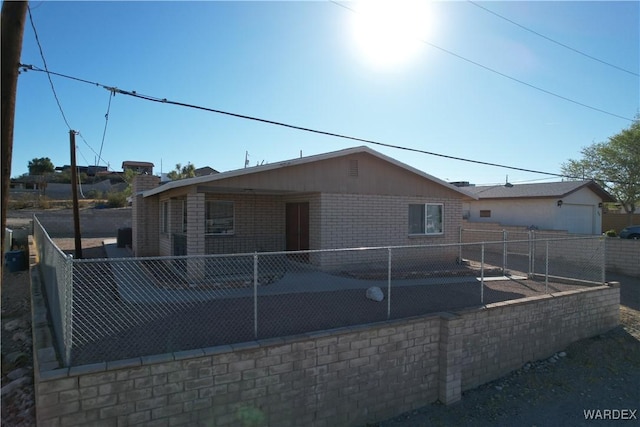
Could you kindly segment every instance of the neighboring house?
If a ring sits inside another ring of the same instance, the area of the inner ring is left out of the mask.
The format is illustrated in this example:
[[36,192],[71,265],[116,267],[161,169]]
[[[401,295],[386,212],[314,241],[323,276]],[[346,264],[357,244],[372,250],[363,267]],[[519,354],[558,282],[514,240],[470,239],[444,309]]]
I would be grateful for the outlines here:
[[565,230],[570,233],[594,235],[602,233],[602,213],[603,203],[613,202],[616,200],[594,181],[570,181],[534,184],[483,186],[463,187],[470,193],[476,196],[477,200],[465,202],[463,208],[464,216],[470,222],[491,222],[503,225],[533,227],[551,230]]
[[218,171],[208,166],[206,166],[199,168],[195,169],[195,176],[197,177],[215,174],[219,173]]
[[[196,168],[194,172],[195,173],[195,177],[198,177],[210,175],[219,173],[218,171],[208,166],[205,166],[200,168]],[[160,183],[166,183],[171,181],[173,180],[169,178],[169,173],[161,173],[160,177],[161,177],[160,181],[162,182]]]
[[[78,173],[83,173],[90,177],[91,177],[103,174],[108,173],[108,169],[107,166],[77,166],[76,168]],[[71,171],[71,166],[69,165],[55,167],[55,171],[60,172]]]
[[10,181],[10,189],[21,190],[45,190],[47,185],[47,175],[24,175],[17,178],[12,178]]
[[153,171],[154,164],[149,162],[133,161],[123,161],[122,166],[123,171],[130,169],[139,174],[143,174],[152,175]]
[[457,243],[462,216],[462,202],[474,198],[461,189],[364,146],[199,177],[174,181],[158,186],[160,178],[152,176],[137,176],[134,183],[133,221],[133,249],[136,256],[196,255],[226,253],[245,253],[257,251],[287,251],[380,246]]

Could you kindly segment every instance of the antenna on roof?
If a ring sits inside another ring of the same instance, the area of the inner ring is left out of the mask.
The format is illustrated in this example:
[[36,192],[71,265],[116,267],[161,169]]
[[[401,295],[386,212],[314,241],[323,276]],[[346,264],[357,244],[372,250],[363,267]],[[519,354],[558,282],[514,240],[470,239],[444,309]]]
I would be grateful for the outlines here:
[[245,153],[245,160],[244,167],[247,168],[249,164],[249,154],[247,150]]
[[508,175],[506,175],[506,178],[504,186],[508,188],[509,188],[513,187],[513,183],[512,185],[508,180]]

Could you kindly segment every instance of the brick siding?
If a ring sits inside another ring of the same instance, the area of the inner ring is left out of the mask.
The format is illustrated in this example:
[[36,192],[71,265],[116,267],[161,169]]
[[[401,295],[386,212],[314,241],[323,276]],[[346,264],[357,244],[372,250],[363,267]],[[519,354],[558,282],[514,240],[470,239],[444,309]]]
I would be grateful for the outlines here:
[[156,256],[159,252],[160,214],[158,198],[154,197],[144,199],[140,193],[145,190],[151,189],[157,187],[159,183],[159,177],[151,175],[139,175],[134,178],[133,185],[133,194],[134,200],[132,208],[132,226],[133,252],[135,256]]

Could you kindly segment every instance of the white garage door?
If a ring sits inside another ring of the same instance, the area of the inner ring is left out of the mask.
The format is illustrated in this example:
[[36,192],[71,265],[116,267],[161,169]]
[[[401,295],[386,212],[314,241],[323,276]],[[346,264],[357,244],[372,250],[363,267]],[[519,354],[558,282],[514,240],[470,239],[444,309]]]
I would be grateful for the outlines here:
[[560,229],[566,229],[569,233],[586,234],[595,234],[595,207],[590,205],[568,204],[564,203],[561,207],[561,225]]

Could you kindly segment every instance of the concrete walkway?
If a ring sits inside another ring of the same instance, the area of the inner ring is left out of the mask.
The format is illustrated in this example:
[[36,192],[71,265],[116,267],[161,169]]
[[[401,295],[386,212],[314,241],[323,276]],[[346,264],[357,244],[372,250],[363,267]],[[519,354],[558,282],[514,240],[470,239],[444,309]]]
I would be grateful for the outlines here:
[[[107,257],[114,260],[110,265],[121,299],[131,303],[168,303],[201,302],[219,299],[249,297],[254,295],[253,286],[235,288],[225,287],[171,289],[156,285],[155,280],[134,258],[130,248],[118,248],[115,239],[104,240],[104,246]],[[376,286],[386,290],[389,285],[387,279],[377,280],[349,277],[327,273],[306,265],[301,269],[288,265],[283,275],[269,285],[259,285],[257,289],[258,296],[322,292],[359,289],[365,290],[370,287]],[[470,276],[465,277],[446,277],[403,279],[392,280],[392,287],[440,285],[447,284],[479,283],[482,278]],[[525,277],[484,277],[485,281],[525,280]]]
[[103,241],[103,245],[107,258],[128,258],[133,257],[132,249],[128,248],[119,248],[117,245],[117,239],[113,238],[114,239],[106,239]]

